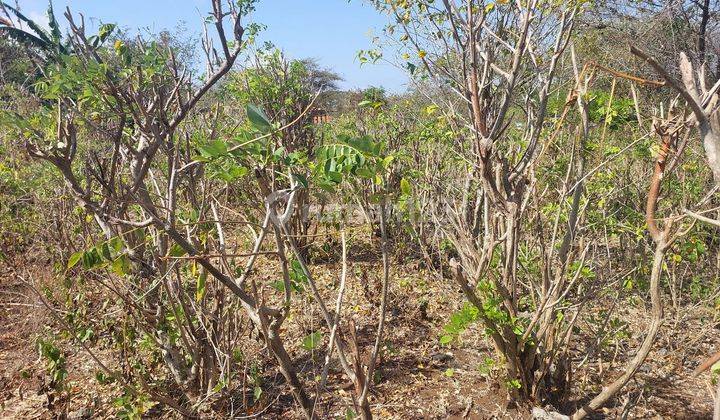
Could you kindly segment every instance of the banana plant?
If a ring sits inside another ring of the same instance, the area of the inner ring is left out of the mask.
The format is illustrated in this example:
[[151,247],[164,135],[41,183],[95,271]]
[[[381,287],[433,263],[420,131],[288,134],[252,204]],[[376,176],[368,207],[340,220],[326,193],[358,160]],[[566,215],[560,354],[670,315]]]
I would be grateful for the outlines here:
[[4,2],[0,2],[4,11],[11,13],[20,22],[28,26],[29,30],[24,30],[17,27],[8,19],[0,19],[0,34],[38,51],[48,59],[55,61],[62,55],[68,55],[70,52],[70,45],[69,41],[63,39],[60,27],[54,13],[52,2],[49,3],[47,12],[49,31],[45,30],[38,23],[27,17],[17,9]]

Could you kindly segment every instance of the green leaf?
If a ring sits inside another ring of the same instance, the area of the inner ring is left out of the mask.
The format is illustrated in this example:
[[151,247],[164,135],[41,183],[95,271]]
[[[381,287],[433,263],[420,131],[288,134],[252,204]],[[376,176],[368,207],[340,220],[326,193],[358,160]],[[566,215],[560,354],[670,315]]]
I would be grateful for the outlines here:
[[314,184],[316,185],[321,189],[326,192],[330,193],[334,193],[335,191],[335,185],[337,185],[333,183],[328,181],[319,180]]
[[412,193],[412,188],[409,182],[404,178],[402,178],[400,182],[400,188],[403,195],[411,195]]
[[259,108],[251,104],[247,104],[246,109],[248,118],[254,128],[262,132],[268,132],[272,128],[272,124],[270,123],[269,119],[263,111]]
[[242,348],[238,347],[236,347],[235,349],[234,347],[232,354],[233,360],[237,363],[241,363],[244,359],[244,354]]
[[199,302],[205,297],[206,289],[207,271],[203,269],[198,277],[197,281],[196,296],[196,301]]
[[383,167],[387,169],[394,160],[395,160],[395,156],[393,155],[387,155],[382,161]]
[[173,244],[170,249],[169,252],[169,256],[174,257],[180,257],[186,255],[186,251],[181,246],[177,244]]
[[506,386],[510,389],[518,389],[522,388],[522,386],[519,380],[517,379],[513,379],[506,382]]
[[415,72],[417,68],[418,67],[414,64],[410,62],[408,62],[407,61],[406,66],[410,74],[413,75]]
[[453,336],[451,335],[446,335],[448,334],[441,336],[440,340],[439,340],[441,345],[447,345],[453,341]]
[[322,339],[322,335],[320,331],[312,333],[304,338],[302,343],[302,347],[309,351],[316,349],[319,345]]
[[120,236],[116,236],[114,237],[108,241],[108,243],[111,249],[117,253],[121,252],[123,248],[123,242],[121,237]]
[[70,257],[67,264],[67,268],[70,269],[74,267],[82,258],[84,253],[83,251],[80,251],[73,253]]
[[338,183],[342,182],[342,175],[340,172],[332,171],[327,171],[326,174],[329,180],[333,182]]
[[91,250],[84,252],[82,257],[83,267],[86,269],[90,269],[96,266],[102,262],[102,258],[96,248],[91,249]]
[[300,174],[293,173],[292,176],[295,181],[299,183],[302,187],[307,189],[308,187],[308,181],[306,177],[304,175]]
[[216,158],[227,154],[227,146],[225,142],[218,140],[214,141],[214,142],[198,147],[198,151],[203,158]]
[[217,392],[216,393],[220,391],[225,387],[225,384],[222,380],[218,382],[213,389],[213,392]]
[[286,148],[281,146],[273,151],[273,156],[279,161],[282,159],[286,152]]
[[292,280],[299,282],[306,283],[308,279],[298,259],[293,259],[291,263],[291,269],[290,276]]
[[260,398],[263,392],[262,388],[258,386],[255,386],[253,390],[253,396],[255,401],[258,401]]
[[93,330],[91,329],[87,329],[78,337],[82,343],[92,338],[93,334]]
[[711,366],[711,373],[716,374],[719,372],[720,372],[720,362],[717,362]]
[[105,260],[112,261],[112,257],[111,255],[109,246],[107,242],[105,242],[100,245],[100,252],[102,256]]
[[219,171],[210,177],[215,177],[220,179],[226,182],[231,182],[239,178],[241,178],[247,174],[249,170],[247,168],[240,166],[231,166],[228,170],[224,171]]
[[454,375],[454,370],[453,368],[449,368],[444,371],[444,376],[449,377],[455,376]]
[[113,261],[112,265],[112,269],[114,273],[120,276],[127,275],[130,271],[130,261],[128,255],[122,255]]
[[98,32],[98,36],[100,40],[101,41],[105,41],[109,35],[111,35],[114,30],[115,30],[116,26],[117,25],[111,24],[105,24],[101,25]]
[[284,281],[280,280],[278,280],[269,284],[274,289],[279,292],[284,292],[285,290],[285,285]]
[[361,177],[367,179],[372,179],[374,178],[376,174],[371,170],[370,169],[365,167],[361,167],[356,170],[356,174]]

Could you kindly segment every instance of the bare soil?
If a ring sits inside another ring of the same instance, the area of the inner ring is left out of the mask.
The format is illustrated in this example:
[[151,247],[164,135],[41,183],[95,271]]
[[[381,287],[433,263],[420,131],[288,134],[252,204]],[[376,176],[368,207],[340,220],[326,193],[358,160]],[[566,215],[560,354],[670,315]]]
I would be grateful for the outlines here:
[[[493,354],[478,325],[472,326],[450,347],[439,346],[439,338],[450,313],[462,305],[462,297],[451,281],[439,279],[412,260],[393,265],[390,311],[387,328],[386,347],[371,400],[377,419],[452,419],[529,418],[528,409],[508,406],[506,392],[496,379],[497,372],[480,368]],[[117,409],[112,402],[120,393],[115,385],[101,385],[95,378],[98,368],[88,354],[67,339],[60,342],[69,368],[67,397],[58,399],[49,388],[45,362],[37,356],[36,339],[48,331],[61,332],[38,297],[15,276],[6,271],[0,278],[0,419],[115,418]],[[698,419],[712,418],[712,386],[709,373],[693,378],[691,372],[702,360],[720,348],[715,309],[696,305],[667,310],[661,338],[641,372],[610,407],[596,414],[596,418]],[[595,338],[589,334],[576,338],[574,351],[574,394],[565,411],[570,410],[598,391],[602,383],[614,378],[642,339],[647,315],[642,305],[618,304],[617,316],[628,325],[630,337],[597,352],[589,345]],[[380,265],[371,252],[358,248],[351,250],[348,302],[358,302],[355,306],[346,305],[344,310],[352,312],[361,329],[361,340],[372,341],[378,288],[374,286]],[[247,349],[267,364],[263,398],[252,410],[233,414],[270,418],[297,418],[292,399],[258,342]],[[332,369],[329,382],[330,392],[321,393],[317,408],[324,418],[344,418],[352,400],[339,369]],[[301,347],[302,327],[284,331],[286,341],[304,378],[312,378],[321,371],[324,351],[308,352]],[[333,297],[340,263],[329,258],[326,262],[315,265],[316,274],[329,298]],[[238,384],[230,397],[209,406],[208,417],[230,412],[248,390]],[[294,316],[302,319],[292,325],[319,328],[319,317],[310,304],[299,304]],[[145,416],[152,418],[176,418],[180,416],[156,405]],[[106,364],[115,365],[108,350],[99,347],[92,349]],[[598,302],[593,310],[610,307],[609,302]],[[51,283],[53,278],[45,271],[42,282]],[[267,279],[272,276],[272,267],[268,267]]]

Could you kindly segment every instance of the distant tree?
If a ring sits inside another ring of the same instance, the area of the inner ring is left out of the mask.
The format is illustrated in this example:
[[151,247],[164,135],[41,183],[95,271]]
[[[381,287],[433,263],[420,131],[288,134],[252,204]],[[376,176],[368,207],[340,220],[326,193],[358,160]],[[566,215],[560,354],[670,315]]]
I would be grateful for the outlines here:
[[11,84],[22,84],[28,79],[28,73],[32,68],[30,62],[22,47],[10,40],[4,38],[0,38],[0,84],[4,85]]
[[371,86],[363,91],[363,100],[374,102],[378,102],[387,103],[387,95],[385,89],[381,87],[377,87]]
[[595,57],[597,61],[619,67],[632,67],[636,70],[642,70],[637,61],[626,48],[618,48],[618,45],[636,44],[640,39],[645,50],[654,57],[667,69],[678,70],[677,57],[680,52],[685,52],[697,68],[704,62],[708,77],[716,81],[720,76],[720,22],[712,17],[720,13],[720,0],[665,0],[659,1],[607,0],[595,3],[580,18],[581,23],[577,27],[579,52]]
[[338,89],[337,82],[341,80],[340,76],[329,70],[321,68],[316,60],[308,58],[299,60],[288,60],[280,50],[271,48],[257,52],[252,65],[234,75],[229,85],[229,89],[240,103],[252,103],[262,108],[271,121],[278,123],[282,128],[282,145],[290,151],[300,151],[311,154],[317,142],[316,134],[312,126],[313,116],[318,109],[332,109],[332,93]]

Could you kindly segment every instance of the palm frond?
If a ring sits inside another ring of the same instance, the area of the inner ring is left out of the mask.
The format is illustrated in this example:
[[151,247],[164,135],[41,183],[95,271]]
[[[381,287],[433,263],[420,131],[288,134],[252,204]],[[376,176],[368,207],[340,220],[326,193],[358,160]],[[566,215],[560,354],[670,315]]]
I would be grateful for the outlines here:
[[36,47],[46,51],[50,50],[52,48],[52,44],[28,32],[14,27],[8,26],[0,26],[0,34],[5,34],[9,38],[23,44]]
[[28,25],[36,35],[36,38],[39,38],[46,42],[48,45],[52,45],[52,40],[45,30],[32,20],[28,18],[19,11],[6,3],[2,2],[3,6],[9,10],[21,21]]
[[61,41],[61,37],[62,37],[60,28],[57,20],[54,13],[52,1],[49,1],[49,5],[48,7],[47,14],[50,30],[51,28],[51,34],[55,45],[60,45]]

